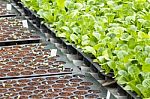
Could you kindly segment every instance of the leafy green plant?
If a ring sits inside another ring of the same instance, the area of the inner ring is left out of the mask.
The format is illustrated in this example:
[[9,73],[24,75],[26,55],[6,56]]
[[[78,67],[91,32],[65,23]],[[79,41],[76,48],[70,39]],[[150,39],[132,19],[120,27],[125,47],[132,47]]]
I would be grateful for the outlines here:
[[39,4],[38,0],[21,0],[25,5],[26,6],[31,9],[35,11],[38,11],[39,9]]
[[66,38],[66,41],[76,45],[78,49],[79,47],[85,53],[91,54],[96,58],[92,61],[99,63],[101,67],[106,74],[113,70],[115,77],[119,84],[122,84],[126,90],[134,91],[140,96],[144,98],[150,98],[150,90],[149,86],[150,82],[150,39],[150,17],[149,8],[150,10],[149,0],[21,0],[26,6],[35,11],[40,15],[40,17],[44,19],[46,23],[48,23],[51,27],[57,31],[56,36]]

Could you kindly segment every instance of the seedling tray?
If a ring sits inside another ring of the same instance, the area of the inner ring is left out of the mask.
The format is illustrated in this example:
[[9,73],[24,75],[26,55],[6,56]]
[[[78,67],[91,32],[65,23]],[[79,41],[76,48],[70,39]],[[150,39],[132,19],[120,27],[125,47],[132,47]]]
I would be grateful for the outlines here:
[[21,9],[23,6],[21,2],[21,0],[14,0],[10,1],[13,2],[17,4]]
[[16,3],[20,2],[20,0],[12,0]]
[[[130,99],[143,99],[137,95],[137,94],[127,90],[126,92],[127,94],[127,98]],[[122,85],[118,85],[119,89],[122,90],[124,89]]]
[[35,23],[37,26],[38,27],[40,28],[41,24],[41,21],[43,21],[42,17],[41,19],[40,16],[34,11],[33,11],[26,7],[24,5],[22,2],[18,2],[14,1],[18,4],[19,7],[23,9],[25,15],[29,16]]
[[106,93],[107,91],[102,86],[98,85],[96,80],[95,79],[88,76],[86,75],[76,74],[74,75],[67,75],[59,76],[61,75],[54,76],[38,77],[28,78],[14,79],[8,80],[4,80],[0,81],[0,96],[2,99],[6,98],[13,99],[103,99],[106,97]]
[[24,27],[23,28],[23,24],[22,20],[26,20],[24,17],[6,17],[8,18],[4,17],[6,18],[0,18],[0,27],[1,25],[0,34],[0,45],[10,45],[18,43],[28,43],[39,42],[43,39],[45,39],[45,37],[43,33],[41,33],[39,29],[38,29],[32,24],[27,20],[27,25],[28,23],[28,28]]
[[[17,16],[21,15],[21,14],[15,7],[10,4],[12,3],[5,0],[2,1],[0,0],[0,17],[4,17]],[[11,8],[7,9],[7,5],[11,6]]]
[[41,43],[37,43],[35,44],[16,45],[14,46],[6,46],[0,47],[0,79],[7,79],[14,78],[27,77],[42,76],[49,75],[68,74],[74,73],[76,72],[80,72],[80,70],[69,61],[65,55],[58,50],[58,52],[56,56],[52,57],[51,54],[51,48],[54,49],[54,46],[50,45],[52,44]]
[[0,3],[10,3],[10,0],[0,0]]
[[[109,80],[107,79],[112,80],[114,80],[113,75],[114,77],[113,73],[105,74],[106,73],[102,72],[102,68],[96,63],[94,63],[92,58],[82,52],[81,49],[77,49],[75,45],[71,44],[66,42],[65,39],[56,37],[56,35],[54,31],[52,31],[50,27],[48,26],[50,25],[44,24],[44,30],[45,28],[47,32],[48,30],[50,34],[60,43],[64,45],[68,52],[73,54],[77,54],[79,58],[83,60],[85,64],[91,68],[94,72],[98,73],[99,76],[101,80]],[[116,84],[115,85],[111,85],[117,88],[118,89],[118,93],[122,93],[122,91],[125,96],[126,94],[128,98],[133,99],[131,98],[137,99],[141,99],[138,97],[136,97],[136,95],[129,91],[125,91],[121,86],[122,85]],[[113,99],[117,98],[112,94],[111,93],[111,98]]]

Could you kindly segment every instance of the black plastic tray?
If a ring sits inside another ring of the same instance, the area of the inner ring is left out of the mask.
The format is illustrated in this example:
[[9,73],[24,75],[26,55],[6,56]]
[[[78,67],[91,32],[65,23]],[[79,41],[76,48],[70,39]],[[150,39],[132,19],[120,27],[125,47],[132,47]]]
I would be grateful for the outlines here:
[[11,2],[13,2],[17,4],[21,9],[23,6],[21,3],[21,0],[11,0]]
[[20,2],[20,0],[12,0],[16,3]]
[[31,10],[29,10],[26,6],[25,8],[23,4],[22,3],[24,11],[24,12],[27,16],[31,16],[30,17],[34,22],[37,26],[38,27],[40,28],[41,24],[41,21],[43,21],[42,17],[41,19],[40,17],[37,13]]
[[41,24],[41,21],[43,21],[42,17],[41,19],[40,17],[37,13],[31,10],[30,11],[27,7],[26,8],[22,2],[17,2],[18,6],[23,9],[25,15],[30,16],[30,19],[34,20],[33,21],[36,25],[36,26],[40,28]]
[[[127,95],[127,99],[143,99],[141,97],[137,96],[137,94],[130,91],[125,91]],[[118,86],[119,90],[117,91],[122,91],[123,89],[123,88],[119,83]]]
[[[8,13],[2,14],[0,14],[0,17],[7,17],[20,16],[22,14],[11,4],[12,3],[5,0],[1,1],[0,2],[0,3],[6,6],[8,4],[10,4],[12,6],[11,11],[8,11]],[[4,9],[6,9],[5,7]]]
[[[22,99],[28,99],[32,98],[37,99],[47,98],[58,99],[77,99],[75,98],[82,99],[91,99],[90,97],[90,96],[94,96],[92,99],[104,99],[106,98],[107,90],[98,83],[92,76],[85,74],[86,75],[80,74],[72,74],[68,75],[64,75],[50,76],[41,77],[25,78],[15,79],[5,80],[1,80],[0,83],[0,92],[1,98],[13,98],[17,99],[18,97]],[[73,90],[68,90],[66,89],[70,88]],[[40,97],[35,97],[38,96]],[[26,94],[23,94],[24,93]]]
[[[30,21],[28,21],[29,20],[25,18],[20,16],[16,16],[18,17],[6,17],[9,18],[23,20],[27,20],[28,26],[28,29],[25,30],[28,30],[32,33],[31,38],[26,38],[28,39],[24,38],[26,39],[21,39],[17,38],[16,40],[8,40],[0,41],[0,45],[3,46],[13,45],[20,44],[36,43],[37,43],[43,40],[44,42],[45,38],[45,35],[42,33],[41,33],[40,29],[39,29],[33,25]],[[40,36],[37,38],[32,38],[32,36]],[[24,31],[20,31],[23,33],[24,33]],[[27,36],[25,34],[22,35]],[[4,19],[6,18],[1,18]],[[3,35],[2,33],[1,35]],[[13,27],[12,28],[13,30]]]
[[[56,49],[53,44],[51,44],[48,42],[46,43],[29,44],[21,45],[9,46],[5,47],[5,46],[0,47],[2,49],[1,52],[1,67],[0,71],[1,71],[0,79],[20,78],[23,77],[31,77],[42,76],[51,75],[68,74],[81,72],[73,63],[69,61],[65,54],[63,54],[59,49],[57,53],[58,56],[50,58],[50,50],[52,49]],[[44,57],[48,57],[46,59],[46,61]],[[14,71],[16,71],[17,74],[16,75]],[[32,52],[33,50],[37,53]],[[22,55],[21,53],[26,53]],[[34,55],[32,57],[32,54],[36,54]],[[6,52],[5,50],[7,50],[7,54]],[[15,55],[12,53],[16,53]],[[61,63],[62,62],[66,62],[65,63]],[[41,53],[42,55],[38,54]],[[60,64],[61,64],[63,65],[61,66]],[[45,45],[40,45],[43,44]],[[29,55],[26,54],[28,53]],[[25,50],[26,49],[28,50]],[[2,51],[3,50],[5,51]],[[35,60],[37,61],[34,61]],[[53,61],[50,61],[51,60]],[[47,65],[44,65],[45,64]],[[39,73],[40,72],[42,73]]]

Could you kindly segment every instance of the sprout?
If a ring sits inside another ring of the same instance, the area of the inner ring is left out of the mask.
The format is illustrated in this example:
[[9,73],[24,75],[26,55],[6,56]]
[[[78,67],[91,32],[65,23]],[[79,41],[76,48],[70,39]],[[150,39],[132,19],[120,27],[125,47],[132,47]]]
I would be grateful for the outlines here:
[[2,86],[5,87],[6,86],[5,83],[2,83]]
[[20,99],[20,95],[18,95],[17,99]]

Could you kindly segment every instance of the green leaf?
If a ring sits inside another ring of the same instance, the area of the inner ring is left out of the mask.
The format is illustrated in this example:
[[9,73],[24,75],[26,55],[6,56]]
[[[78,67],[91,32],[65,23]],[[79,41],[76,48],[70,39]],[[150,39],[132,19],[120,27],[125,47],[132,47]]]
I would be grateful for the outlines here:
[[101,35],[99,35],[101,34],[97,32],[93,32],[93,36],[98,40],[100,40]]
[[[128,16],[124,19],[129,23],[132,21],[135,21],[135,16]],[[130,26],[133,27],[134,31],[136,27],[133,25]]]
[[86,46],[90,44],[90,40],[85,40],[81,42],[82,46]]
[[76,42],[78,40],[78,36],[74,34],[72,34],[71,33],[70,38],[73,42]]
[[120,84],[127,84],[127,82],[128,82],[124,76],[121,76],[117,77],[117,82]]
[[81,41],[82,46],[84,46],[89,45],[90,41],[88,36],[87,35],[83,35],[82,38],[82,43]]
[[120,39],[122,40],[129,41],[130,37],[131,36],[127,33],[123,33]]
[[97,58],[100,63],[104,63],[105,60],[104,56],[98,56]]
[[142,69],[143,72],[150,72],[150,58],[146,58],[145,60],[145,64],[143,64]]
[[99,43],[95,45],[94,48],[97,52],[102,46],[101,43]]
[[137,77],[140,73],[140,71],[138,67],[134,65],[135,66],[132,66],[128,67],[128,73],[132,76],[134,77],[135,75]]
[[70,32],[70,31],[69,27],[65,26],[64,26],[60,28],[64,30],[66,30],[64,31]]
[[145,52],[146,50],[149,54],[150,52],[150,46],[146,45],[145,48]]
[[44,3],[38,6],[40,6],[40,10],[41,9],[45,11],[47,11],[51,9],[51,7],[49,3],[47,2]]
[[126,90],[132,90],[132,88],[128,85],[127,85],[123,88]]
[[142,77],[145,79],[150,79],[150,72],[141,72]]
[[107,62],[107,64],[109,67],[115,71],[116,69],[116,65],[114,61],[111,60]]
[[43,18],[50,23],[53,22],[54,22],[54,15],[53,17],[51,12],[46,12],[44,13],[43,14]]
[[57,37],[61,37],[65,38],[66,37],[66,33],[57,33]]
[[100,24],[95,23],[94,26],[95,30],[99,32],[101,32],[103,30],[102,26],[98,25]]
[[73,18],[78,17],[79,11],[77,10],[72,10],[70,14],[69,15]]
[[140,90],[142,94],[145,98],[149,98],[150,96],[150,89],[147,87],[142,86],[144,85],[138,84],[135,86]]
[[93,62],[98,63],[98,60],[97,59],[93,59]]
[[124,70],[120,70],[119,69],[118,74],[124,76],[128,75],[128,73]]
[[134,52],[138,52],[143,51],[143,47],[139,45],[138,45],[134,48]]
[[141,92],[140,91],[136,86],[137,85],[135,80],[130,80],[132,81],[128,82],[128,84],[132,89],[132,91],[134,91],[140,96],[141,96]]
[[74,4],[77,10],[78,8],[79,10],[83,8],[83,7],[82,3],[74,3]]
[[134,38],[130,38],[128,42],[128,44],[129,48],[133,49],[136,45],[136,40]]
[[145,63],[150,65],[150,58],[146,58],[145,61]]
[[65,4],[65,0],[57,0],[57,5],[60,9],[64,8]]
[[110,60],[108,50],[106,48],[102,53],[103,57],[107,60]]
[[108,23],[113,22],[115,15],[116,14],[110,13],[105,13],[105,15],[106,15],[108,19]]
[[106,74],[108,74],[110,72],[111,68],[105,63],[103,64],[101,64],[101,68],[104,69]]
[[150,65],[148,64],[144,64],[142,67],[142,71],[145,72],[150,72]]
[[95,3],[95,0],[88,0],[87,3],[88,4],[90,5],[91,3],[91,5]]
[[94,48],[90,46],[85,46],[87,47],[83,47],[83,51],[86,53],[93,53],[91,54],[96,55],[96,52]]
[[146,39],[150,38],[150,36],[147,34],[141,31],[138,32],[138,37],[141,38],[148,38]]
[[[118,73],[118,78],[117,76],[118,83],[125,84],[127,84],[130,80],[130,75],[126,72],[128,71],[123,70],[119,70]],[[121,81],[120,82],[120,80],[121,80]]]
[[74,33],[75,33],[79,34],[80,32],[80,28],[78,27],[73,27],[72,29]]
[[147,88],[150,88],[150,79],[145,79],[142,83],[143,86]]
[[120,50],[116,53],[117,55],[117,57],[121,60],[123,60],[126,55],[129,55],[127,54],[129,53],[124,50]]

